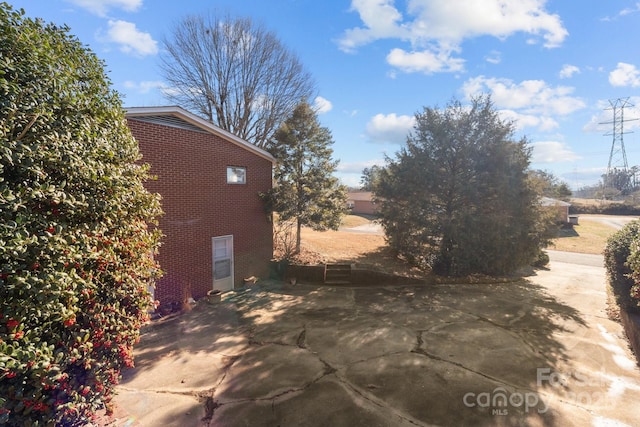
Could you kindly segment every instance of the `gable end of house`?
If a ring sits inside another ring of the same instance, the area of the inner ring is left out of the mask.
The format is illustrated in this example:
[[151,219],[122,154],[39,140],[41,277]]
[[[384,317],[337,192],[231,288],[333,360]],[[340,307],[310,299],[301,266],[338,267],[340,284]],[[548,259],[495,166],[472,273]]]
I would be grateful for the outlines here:
[[252,153],[269,161],[274,165],[275,159],[270,153],[263,149],[254,145],[247,141],[197,116],[178,106],[163,106],[161,107],[132,107],[125,110],[125,115],[127,119],[168,126],[185,130],[208,133],[219,137]]

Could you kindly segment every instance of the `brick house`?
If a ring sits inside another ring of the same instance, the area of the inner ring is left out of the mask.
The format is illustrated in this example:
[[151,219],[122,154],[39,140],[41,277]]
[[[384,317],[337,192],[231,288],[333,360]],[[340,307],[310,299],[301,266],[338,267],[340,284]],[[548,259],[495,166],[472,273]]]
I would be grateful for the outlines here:
[[540,201],[541,205],[546,208],[551,209],[556,211],[556,222],[565,224],[570,222],[569,209],[571,205],[570,203],[555,199],[547,197],[542,197]]
[[378,209],[373,199],[373,192],[348,192],[347,202],[348,206],[353,214],[362,214],[375,215],[378,213]]
[[164,275],[157,283],[154,296],[162,304],[182,304],[187,297],[202,298],[210,289],[230,290],[242,284],[244,278],[267,276],[272,255],[273,241],[272,226],[267,217],[259,193],[268,191],[272,185],[272,167],[275,159],[267,152],[178,107],[142,107],[128,109],[126,113],[129,128],[138,142],[144,162],[151,164],[150,173],[158,178],[145,183],[148,190],[161,195],[164,214],[158,222],[164,236],[158,258]]

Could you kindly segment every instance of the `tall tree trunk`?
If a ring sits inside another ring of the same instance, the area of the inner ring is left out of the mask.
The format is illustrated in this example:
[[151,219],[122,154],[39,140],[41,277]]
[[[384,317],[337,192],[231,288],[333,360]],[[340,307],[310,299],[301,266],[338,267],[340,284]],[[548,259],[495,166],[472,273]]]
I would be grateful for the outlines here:
[[296,254],[299,254],[301,250],[301,223],[299,218],[297,218],[296,221],[297,225],[296,236]]

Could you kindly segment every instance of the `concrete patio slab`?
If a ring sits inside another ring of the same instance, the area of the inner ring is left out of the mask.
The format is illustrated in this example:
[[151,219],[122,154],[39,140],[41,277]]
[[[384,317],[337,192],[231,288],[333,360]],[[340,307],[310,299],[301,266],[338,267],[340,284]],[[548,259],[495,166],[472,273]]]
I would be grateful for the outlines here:
[[116,421],[119,426],[154,426],[173,427],[196,426],[200,425],[203,414],[203,404],[197,396],[172,393],[160,393],[156,391],[145,391],[137,389],[130,389],[122,388],[117,398],[119,402],[126,402],[125,410],[129,414]]
[[[145,329],[136,353],[136,368],[126,373],[115,403],[141,426],[177,425],[187,426],[479,426],[637,426],[636,402],[640,401],[640,372],[619,324],[607,319],[605,281],[602,258],[552,257],[550,268],[510,282],[487,284],[447,284],[393,287],[374,282],[370,288],[329,287],[305,285],[286,286],[278,282],[267,282],[225,294],[219,305],[199,304],[191,312],[171,320],[156,323]],[[115,425],[129,425],[123,417]]]
[[228,371],[224,379],[219,385],[215,392],[216,401],[220,404],[238,401],[270,400],[296,390],[303,390],[311,383],[325,375],[330,368],[315,356],[304,349],[277,344],[266,344],[257,347],[254,351],[244,353]]

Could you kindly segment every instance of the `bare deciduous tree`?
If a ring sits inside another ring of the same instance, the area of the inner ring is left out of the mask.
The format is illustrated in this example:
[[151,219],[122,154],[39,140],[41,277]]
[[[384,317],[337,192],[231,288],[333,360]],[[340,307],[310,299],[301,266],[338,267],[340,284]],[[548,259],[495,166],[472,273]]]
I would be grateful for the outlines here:
[[232,18],[228,16],[223,19],[212,15],[206,18],[199,16],[189,16],[174,27],[170,38],[164,40],[164,52],[161,57],[161,67],[164,77],[171,87],[165,94],[168,98],[226,130],[262,148],[268,148],[269,140],[273,133],[301,101],[311,97],[315,87],[312,77],[305,69],[295,54],[285,47],[274,34],[247,18]]

